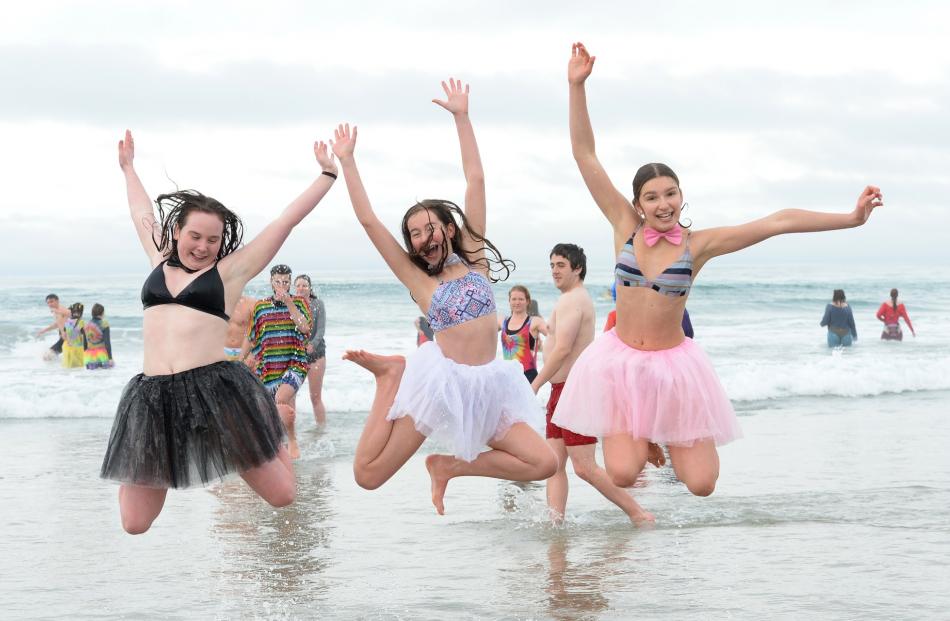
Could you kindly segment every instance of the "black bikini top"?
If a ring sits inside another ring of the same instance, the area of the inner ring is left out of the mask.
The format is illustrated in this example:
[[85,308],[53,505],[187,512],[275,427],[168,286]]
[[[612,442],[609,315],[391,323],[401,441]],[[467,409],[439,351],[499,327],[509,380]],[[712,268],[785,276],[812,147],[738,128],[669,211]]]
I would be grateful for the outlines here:
[[216,316],[228,321],[229,317],[225,312],[224,285],[216,265],[193,280],[176,296],[172,296],[168,290],[163,267],[167,261],[163,261],[152,272],[144,283],[141,294],[143,309],[165,304],[177,304]]

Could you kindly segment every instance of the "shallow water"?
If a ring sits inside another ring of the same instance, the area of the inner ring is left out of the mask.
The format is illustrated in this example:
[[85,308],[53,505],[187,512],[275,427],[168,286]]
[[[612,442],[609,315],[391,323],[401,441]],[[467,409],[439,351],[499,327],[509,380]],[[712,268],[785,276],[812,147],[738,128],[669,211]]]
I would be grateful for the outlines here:
[[[269,508],[236,479],[206,489],[170,493],[164,511],[147,536],[126,536],[119,526],[115,486],[98,480],[97,474],[121,385],[140,368],[140,313],[134,301],[135,279],[111,279],[107,290],[86,282],[59,288],[90,302],[103,300],[116,331],[117,369],[97,373],[67,372],[37,359],[44,345],[28,335],[43,324],[42,291],[0,283],[21,321],[0,321],[7,336],[0,378],[9,388],[0,400],[0,605],[3,618],[86,618],[655,619],[714,618],[931,619],[944,617],[950,604],[946,583],[950,570],[950,418],[950,361],[945,323],[950,316],[947,282],[919,283],[927,302],[908,306],[921,337],[898,345],[875,341],[873,311],[881,301],[859,302],[879,290],[878,277],[857,278],[848,291],[858,317],[859,347],[829,353],[817,325],[831,282],[782,283],[754,274],[729,279],[711,277],[689,302],[700,342],[713,358],[740,416],[745,438],[721,449],[721,477],[713,497],[692,498],[667,468],[647,471],[633,493],[658,518],[654,527],[634,528],[615,508],[572,474],[567,522],[555,528],[546,517],[543,487],[469,478],[451,481],[446,499],[447,516],[437,516],[431,502],[421,453],[379,491],[358,489],[350,471],[353,451],[369,401],[368,380],[356,367],[336,362],[345,345],[385,344],[384,351],[403,351],[412,344],[411,320],[415,312],[401,288],[384,286],[379,294],[345,279],[324,285],[331,316],[326,400],[330,409],[328,429],[318,433],[302,396],[298,501],[286,509]],[[532,285],[546,312],[554,301],[540,280]],[[602,317],[609,303],[597,301]]]

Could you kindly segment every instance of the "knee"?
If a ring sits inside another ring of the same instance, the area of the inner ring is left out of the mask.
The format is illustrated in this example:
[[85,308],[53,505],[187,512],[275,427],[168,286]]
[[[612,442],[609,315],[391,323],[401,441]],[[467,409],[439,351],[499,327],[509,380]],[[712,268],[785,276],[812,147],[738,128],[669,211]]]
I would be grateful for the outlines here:
[[573,468],[576,475],[581,479],[589,483],[593,476],[593,471],[594,465],[585,460],[585,461],[577,460],[579,461],[572,461]]
[[149,530],[151,525],[152,521],[139,517],[122,515],[122,526],[126,533],[133,535],[143,534]]
[[288,484],[279,486],[269,492],[265,499],[271,506],[278,508],[287,506],[293,503],[296,497],[296,486],[293,482]]
[[693,480],[685,482],[688,489],[693,495],[704,497],[709,496],[714,492],[716,484],[716,478],[700,478],[702,479]]
[[280,417],[286,424],[294,422],[295,416],[295,409],[291,406],[287,404],[283,403],[277,403],[277,409]]
[[559,464],[559,460],[556,454],[548,446],[548,449],[541,458],[538,464],[538,480],[542,480],[547,479],[555,475],[559,470],[564,468]]
[[371,471],[368,467],[359,465],[354,465],[354,477],[357,484],[362,488],[371,491],[379,488],[385,481],[385,479],[381,478],[378,474]]
[[636,483],[639,472],[627,471],[619,470],[613,467],[612,469],[608,463],[607,472],[614,485],[623,488],[627,488],[631,487]]

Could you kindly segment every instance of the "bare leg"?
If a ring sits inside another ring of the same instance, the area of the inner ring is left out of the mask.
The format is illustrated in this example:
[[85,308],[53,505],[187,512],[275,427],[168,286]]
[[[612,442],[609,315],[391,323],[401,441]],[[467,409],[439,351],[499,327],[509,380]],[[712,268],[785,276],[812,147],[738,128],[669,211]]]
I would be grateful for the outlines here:
[[168,489],[159,489],[123,484],[118,490],[120,513],[123,528],[127,533],[135,535],[145,533],[160,513],[163,507]]
[[517,423],[502,438],[488,442],[492,450],[481,453],[473,462],[467,462],[448,455],[430,455],[426,460],[426,466],[430,474],[432,486],[432,500],[439,514],[444,514],[444,504],[443,500],[448,481],[459,476],[481,476],[518,481],[537,481],[546,479],[556,473],[558,466],[557,457],[551,448],[527,423]]
[[568,478],[566,472],[566,465],[568,454],[562,439],[548,437],[547,442],[558,458],[558,468],[556,473],[546,481],[546,493],[547,503],[552,516],[552,520],[556,523],[562,522],[565,514],[569,488]]
[[595,444],[572,446],[566,447],[576,474],[583,480],[590,484],[605,497],[616,505],[627,514],[631,521],[637,524],[647,521],[651,522],[655,520],[654,516],[645,510],[634,500],[629,491],[614,484],[607,472],[596,463]]
[[684,483],[692,494],[699,496],[708,496],[714,492],[719,473],[719,460],[717,451],[713,440],[696,441],[692,447],[669,447],[672,464],[677,478]]
[[358,484],[367,489],[376,489],[394,475],[418,449],[425,440],[425,436],[417,431],[411,418],[405,417],[393,421],[385,420],[396,394],[405,366],[405,359],[401,356],[382,356],[361,351],[346,351],[344,358],[362,366],[374,374],[377,384],[373,404],[357,446],[354,461],[354,475]]
[[307,376],[309,392],[315,418],[316,424],[322,427],[326,422],[326,408],[322,400],[322,390],[324,377],[326,369],[326,358],[324,357],[315,361],[310,365]]
[[289,452],[286,448],[281,447],[276,457],[270,461],[258,467],[242,472],[241,476],[254,491],[272,506],[279,507],[287,506],[294,501],[296,493],[296,479]]
[[296,392],[293,387],[287,384],[282,384],[277,391],[275,397],[279,414],[287,430],[288,436],[289,454],[292,459],[296,459],[300,457],[300,452],[295,433],[295,420],[296,412],[294,407]]
[[635,438],[626,434],[603,437],[603,445],[606,471],[615,485],[624,488],[633,486],[645,465],[648,455],[648,440]]

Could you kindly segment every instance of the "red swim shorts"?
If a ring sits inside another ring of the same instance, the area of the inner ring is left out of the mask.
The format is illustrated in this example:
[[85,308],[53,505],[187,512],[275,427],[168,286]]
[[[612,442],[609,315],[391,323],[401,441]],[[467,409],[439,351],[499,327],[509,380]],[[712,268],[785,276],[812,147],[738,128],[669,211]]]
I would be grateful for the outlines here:
[[546,411],[546,438],[551,439],[563,439],[565,446],[577,446],[593,444],[597,443],[597,438],[583,435],[577,434],[567,429],[562,428],[552,423],[552,417],[554,413],[564,385],[563,381],[562,383],[551,383],[551,391]]

